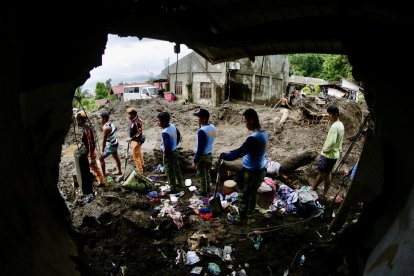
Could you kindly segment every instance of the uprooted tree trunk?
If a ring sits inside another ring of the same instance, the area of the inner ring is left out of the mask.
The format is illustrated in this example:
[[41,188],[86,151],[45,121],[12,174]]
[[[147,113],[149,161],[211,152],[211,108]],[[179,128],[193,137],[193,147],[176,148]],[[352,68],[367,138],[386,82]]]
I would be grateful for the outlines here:
[[[280,166],[279,173],[286,174],[291,173],[300,167],[304,166],[310,163],[317,157],[318,153],[315,151],[306,151],[287,158],[280,162],[281,168]],[[224,161],[222,168],[224,170],[237,172],[242,170],[243,168],[241,159],[231,161]]]
[[284,173],[284,174],[293,172],[294,171],[300,167],[304,166],[311,163],[318,155],[319,154],[315,151],[306,151],[290,157],[280,162],[281,166],[279,170],[279,173]]

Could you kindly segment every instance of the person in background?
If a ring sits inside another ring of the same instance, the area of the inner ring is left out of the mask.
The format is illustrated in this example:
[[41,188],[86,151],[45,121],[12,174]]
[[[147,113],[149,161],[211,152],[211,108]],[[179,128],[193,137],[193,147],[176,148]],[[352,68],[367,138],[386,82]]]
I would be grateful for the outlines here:
[[[280,131],[288,117],[289,113],[289,109],[290,111],[292,109],[290,105],[289,104],[289,99],[286,97],[284,97],[280,99],[278,103],[276,103],[272,110],[278,106],[280,114],[281,114],[280,119],[279,116],[275,117],[274,120],[275,125],[274,126],[274,133],[276,133]],[[280,103],[279,107],[278,105]]]
[[[353,181],[355,175],[358,167],[359,159],[359,157],[356,163],[353,167],[348,174],[350,180]],[[362,131],[360,135],[359,140],[361,144],[361,146],[363,146],[365,142],[366,132],[367,131]]]
[[256,111],[252,109],[247,109],[243,114],[243,121],[247,129],[253,132],[245,141],[240,148],[229,152],[220,154],[220,159],[231,161],[243,157],[243,179],[239,188],[239,202],[238,207],[239,211],[239,215],[236,216],[235,223],[239,224],[245,222],[248,215],[252,214],[256,206],[256,195],[257,191],[264,179],[266,171],[265,166],[265,156],[267,152],[268,139],[268,135],[266,131],[262,129],[260,123],[258,115]]
[[283,97],[280,101],[280,106],[278,107],[288,109],[290,109],[288,110],[292,109],[290,105],[289,104],[289,99],[287,97]]
[[89,124],[86,123],[87,117],[85,112],[81,111],[76,114],[77,125],[82,128],[81,140],[86,150],[89,163],[90,170],[94,173],[98,181],[98,187],[105,187],[105,180],[101,170],[96,161],[96,149],[95,142],[92,130]]
[[101,155],[100,160],[102,171],[104,176],[106,176],[105,162],[105,158],[107,158],[110,154],[115,159],[117,168],[118,169],[117,176],[122,174],[121,166],[121,162],[117,152],[119,144],[117,139],[116,134],[117,129],[113,123],[109,121],[109,115],[107,112],[103,112],[100,114],[101,118],[101,123],[103,126],[103,134],[102,151]]
[[198,117],[198,122],[200,127],[197,133],[195,149],[196,153],[192,164],[192,168],[196,168],[197,172],[201,185],[202,195],[206,196],[210,192],[210,188],[211,180],[210,171],[212,164],[213,157],[212,156],[213,147],[215,139],[215,126],[209,123],[209,119],[210,115],[206,109],[202,109],[192,114]]
[[327,111],[329,115],[329,119],[332,123],[325,141],[323,147],[320,158],[318,162],[318,168],[319,172],[312,189],[316,191],[318,187],[323,180],[324,184],[324,190],[321,198],[325,198],[330,186],[331,182],[331,172],[336,162],[339,158],[342,151],[342,146],[344,134],[344,127],[343,123],[339,119],[339,111],[338,106],[332,105],[328,107]]
[[176,193],[184,186],[183,183],[182,173],[180,167],[179,157],[179,153],[177,147],[179,143],[181,138],[179,132],[174,124],[170,124],[170,114],[167,112],[160,112],[157,116],[158,126],[163,129],[161,134],[162,136],[162,140],[161,147],[163,152],[163,156],[165,171],[168,176],[171,189],[171,193]]
[[128,119],[129,119],[131,123],[129,129],[130,134],[130,138],[129,141],[131,142],[132,148],[132,153],[134,162],[136,165],[136,170],[141,174],[145,173],[144,172],[143,168],[144,166],[144,161],[141,148],[142,146],[141,141],[142,143],[143,127],[142,120],[138,117],[136,109],[132,107],[131,107],[127,109]]

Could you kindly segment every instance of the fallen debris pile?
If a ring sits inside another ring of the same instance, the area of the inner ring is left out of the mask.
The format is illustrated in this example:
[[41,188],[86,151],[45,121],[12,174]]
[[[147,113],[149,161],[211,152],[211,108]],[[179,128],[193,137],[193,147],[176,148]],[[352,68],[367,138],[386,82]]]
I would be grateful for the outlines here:
[[[76,138],[80,138],[80,133],[69,132],[63,149],[60,167],[59,187],[71,213],[73,225],[78,235],[80,256],[89,272],[110,275],[178,275],[208,273],[212,275],[282,275],[303,273],[324,275],[336,270],[344,261],[334,241],[335,236],[327,231],[332,212],[325,203],[318,200],[317,193],[309,190],[309,184],[317,173],[316,165],[317,157],[325,138],[327,129],[325,124],[308,124],[301,121],[304,108],[311,106],[314,112],[324,112],[326,104],[310,98],[303,101],[303,108],[298,107],[290,111],[281,131],[273,133],[275,112],[268,106],[252,106],[258,113],[263,128],[269,132],[268,159],[268,177],[259,189],[257,210],[251,214],[246,225],[233,225],[232,220],[237,212],[237,190],[225,192],[223,182],[234,179],[241,163],[227,163],[220,172],[219,200],[223,211],[220,215],[212,215],[211,201],[215,194],[204,197],[199,194],[200,188],[195,171],[191,167],[198,124],[192,113],[200,106],[167,101],[163,99],[133,101],[129,103],[112,102],[91,113],[90,117],[100,143],[102,138],[101,128],[98,123],[98,114],[103,111],[110,113],[110,120],[117,126],[120,145],[118,152],[122,160],[127,149],[128,123],[125,111],[128,106],[134,106],[143,120],[146,141],[143,145],[145,178],[133,172],[128,179],[138,178],[137,183],[146,183],[138,191],[126,188],[132,181],[124,181],[114,175],[116,166],[112,159],[107,159],[107,171],[112,183],[102,190],[95,187],[92,195],[81,195],[80,188],[75,188],[73,181],[74,169],[73,152],[76,148]],[[180,130],[183,138],[180,149],[183,173],[187,185],[179,193],[171,194],[163,168],[160,146],[161,129],[156,125],[155,118],[159,111],[168,111],[171,115],[171,120]],[[249,134],[241,121],[241,114],[248,106],[242,103],[231,103],[216,107],[208,107],[211,115],[210,121],[217,129],[212,176],[214,180],[218,170],[216,162],[220,153],[238,148]],[[336,102],[340,109],[347,137],[355,135],[362,120],[362,111],[356,103],[344,100]],[[354,165],[359,156],[361,149],[357,144],[333,182],[328,198],[334,196],[342,176]],[[127,171],[133,171],[134,165],[129,160]],[[335,202],[331,206],[334,210],[341,203]],[[344,149],[348,148],[350,141],[344,141]]]

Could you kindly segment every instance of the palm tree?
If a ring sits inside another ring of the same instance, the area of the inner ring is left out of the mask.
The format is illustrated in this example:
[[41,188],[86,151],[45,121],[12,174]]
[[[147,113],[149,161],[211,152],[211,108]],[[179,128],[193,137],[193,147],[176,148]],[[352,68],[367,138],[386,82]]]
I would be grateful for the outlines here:
[[80,102],[88,96],[89,92],[88,90],[82,90],[82,86],[81,86],[77,88],[76,88],[74,97],[73,102],[73,107],[80,108],[81,108]]

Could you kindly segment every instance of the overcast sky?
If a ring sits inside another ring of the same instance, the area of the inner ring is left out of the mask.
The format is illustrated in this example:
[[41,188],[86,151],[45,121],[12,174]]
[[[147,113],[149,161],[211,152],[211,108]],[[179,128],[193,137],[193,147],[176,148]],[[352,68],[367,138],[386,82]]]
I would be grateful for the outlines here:
[[[110,33],[104,54],[102,57],[102,66],[93,69],[90,73],[90,78],[84,84],[82,88],[84,90],[94,91],[97,82],[104,82],[111,78],[111,84],[115,85],[121,82],[133,82],[131,81],[143,82],[149,79],[150,75],[158,76],[165,67],[165,60],[169,59],[170,65],[176,62],[177,56],[174,52],[174,43],[159,40],[145,39],[140,40],[136,37],[119,37]],[[180,59],[192,51],[185,46],[181,44],[178,59]]]

